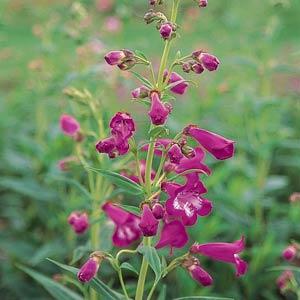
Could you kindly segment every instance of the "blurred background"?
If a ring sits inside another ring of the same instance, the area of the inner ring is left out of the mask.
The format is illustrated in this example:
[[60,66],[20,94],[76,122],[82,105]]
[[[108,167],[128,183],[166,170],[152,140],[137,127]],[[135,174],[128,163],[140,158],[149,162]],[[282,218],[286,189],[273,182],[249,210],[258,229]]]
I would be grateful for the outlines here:
[[[180,36],[173,45],[173,56],[179,48],[184,55],[202,47],[220,58],[222,64],[219,71],[192,78],[199,85],[189,89],[185,96],[178,98],[168,125],[174,133],[189,123],[195,123],[237,141],[237,154],[233,160],[220,163],[209,161],[210,165],[214,164],[214,175],[206,180],[210,198],[216,203],[213,217],[200,220],[197,226],[190,231],[193,240],[204,242],[215,240],[232,241],[244,234],[247,240],[246,260],[251,264],[246,277],[236,279],[230,266],[205,260],[204,266],[214,275],[215,283],[211,288],[201,288],[180,268],[166,279],[167,299],[178,296],[201,295],[229,297],[236,299],[297,299],[289,295],[280,295],[275,282],[280,272],[269,272],[269,268],[282,265],[281,252],[291,239],[300,240],[300,203],[289,201],[290,195],[300,190],[300,31],[300,0],[209,1],[207,9],[201,9],[192,1],[183,1],[180,10]],[[143,23],[143,16],[148,7],[148,0],[96,0],[92,1],[48,0],[0,0],[0,228],[0,299],[53,299],[46,291],[16,267],[19,262],[51,277],[59,270],[46,261],[45,257],[52,257],[59,261],[70,262],[76,240],[66,221],[70,209],[76,207],[81,195],[69,189],[66,183],[52,180],[57,172],[57,162],[70,153],[72,146],[59,131],[58,121],[62,112],[70,112],[67,99],[62,90],[68,86],[88,89],[102,100],[107,123],[112,114],[119,110],[130,110],[137,121],[139,131],[138,136],[142,138],[146,123],[144,108],[130,101],[130,91],[139,84],[131,74],[104,65],[103,56],[108,50],[125,48],[141,50],[158,65],[164,44],[153,26]],[[103,281],[111,283],[112,271],[108,266],[102,273]]]

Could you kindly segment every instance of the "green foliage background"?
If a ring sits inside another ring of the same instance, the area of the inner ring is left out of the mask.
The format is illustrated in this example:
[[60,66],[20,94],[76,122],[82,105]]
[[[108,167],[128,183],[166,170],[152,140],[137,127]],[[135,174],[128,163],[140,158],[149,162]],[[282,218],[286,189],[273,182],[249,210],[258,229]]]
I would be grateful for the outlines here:
[[[198,226],[191,230],[192,239],[202,243],[213,240],[232,241],[244,234],[248,240],[245,257],[250,263],[249,273],[243,278],[235,279],[231,266],[204,261],[205,267],[212,272],[216,282],[212,288],[201,288],[192,281],[184,270],[173,272],[166,281],[168,299],[178,296],[200,295],[227,296],[236,299],[281,299],[275,283],[278,272],[267,272],[268,268],[281,264],[280,253],[290,239],[300,240],[300,203],[290,204],[288,200],[290,194],[299,190],[300,154],[300,42],[299,38],[300,18],[300,4],[298,0],[239,1],[235,0],[219,1],[210,0],[207,10],[197,10],[193,1],[184,1],[180,14],[181,31],[174,47],[184,53],[203,47],[218,56],[222,63],[220,71],[193,78],[200,86],[190,88],[187,94],[176,101],[169,125],[174,132],[189,123],[196,123],[203,127],[229,137],[237,141],[237,155],[232,161],[214,164],[214,174],[206,182],[215,205],[213,217],[199,220]],[[45,260],[46,256],[70,263],[77,242],[66,222],[69,212],[82,205],[83,195],[64,182],[58,181],[57,161],[71,152],[72,144],[59,132],[58,120],[61,113],[69,110],[68,101],[61,91],[67,86],[85,87],[103,100],[107,123],[114,111],[125,110],[131,111],[137,121],[140,139],[145,131],[145,112],[140,106],[129,101],[131,89],[137,86],[135,79],[117,71],[108,69],[103,62],[103,54],[110,49],[128,48],[141,50],[158,63],[163,44],[154,28],[143,23],[142,17],[147,8],[147,0],[118,0],[111,11],[104,13],[97,11],[93,1],[80,1],[84,9],[83,15],[71,7],[74,1],[0,0],[0,193],[1,197],[0,228],[0,299],[52,299],[48,293],[16,267],[17,263],[26,265],[50,276],[60,271]],[[118,16],[123,23],[119,33],[108,33],[104,25],[108,15]],[[104,264],[101,279],[117,289],[119,284],[113,280],[113,271]],[[89,52],[85,46],[92,40],[102,47],[99,54]],[[110,248],[109,225],[101,233],[103,244]],[[134,276],[129,272],[127,278],[134,288]],[[87,17],[88,25],[83,24]],[[72,112],[80,115],[80,111]]]

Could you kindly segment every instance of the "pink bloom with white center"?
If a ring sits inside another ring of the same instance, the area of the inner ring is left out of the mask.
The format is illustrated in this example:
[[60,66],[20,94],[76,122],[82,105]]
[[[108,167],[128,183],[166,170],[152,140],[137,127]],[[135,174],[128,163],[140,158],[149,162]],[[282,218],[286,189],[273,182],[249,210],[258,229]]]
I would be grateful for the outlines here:
[[83,234],[89,227],[89,221],[87,213],[76,212],[72,212],[69,216],[68,218],[68,222],[72,227],[75,233],[79,234]]
[[80,130],[80,125],[78,121],[73,117],[71,115],[63,114],[60,118],[60,127],[63,133],[69,136],[70,136],[74,137]]
[[184,133],[198,141],[198,143],[202,146],[217,159],[224,160],[230,158],[234,155],[234,146],[235,142],[231,140],[217,134],[200,128],[195,125],[189,125],[184,129]]
[[166,202],[166,210],[169,215],[175,217],[180,217],[184,225],[189,226],[194,225],[197,220],[197,216],[206,216],[210,214],[212,210],[212,202],[202,197],[202,194],[206,193],[207,191],[204,185],[199,179],[197,174],[188,174],[191,176],[187,176],[187,181],[185,185],[181,186],[176,185],[170,186],[166,190],[166,183],[164,188],[170,196]]
[[291,261],[296,257],[297,253],[297,250],[295,246],[291,245],[284,249],[284,251],[282,252],[282,256],[285,260],[289,261]]
[[165,223],[162,229],[159,240],[155,247],[157,249],[159,249],[168,246],[170,247],[170,252],[172,253],[173,248],[181,248],[185,246],[188,241],[189,238],[184,225],[179,221],[175,220],[168,223]]
[[[184,82],[184,78],[179,75],[178,73],[174,72],[172,72],[169,79],[168,84],[172,84],[178,82],[178,84],[177,85],[173,85],[170,91],[176,94],[181,95],[185,94],[186,91],[189,85],[185,80]],[[164,73],[165,80],[168,74],[168,72],[167,69]]]
[[113,244],[117,247],[126,247],[138,240],[141,236],[141,231],[139,227],[140,219],[139,217],[122,209],[122,208],[110,202],[106,202],[102,207],[102,209],[110,219],[114,222],[115,226],[115,230],[113,234],[112,239]]
[[155,236],[157,232],[159,222],[154,216],[152,211],[149,206],[150,205],[144,204],[140,222],[139,225],[140,228],[143,234],[143,235],[148,237],[151,236]]
[[148,114],[150,117],[153,125],[162,125],[166,122],[168,117],[171,112],[171,107],[162,102],[157,92],[152,92],[150,98],[151,96],[151,108]]
[[195,244],[190,247],[190,252],[195,254],[195,253],[209,257],[215,260],[234,264],[236,269],[236,275],[239,276],[243,275],[247,272],[248,266],[247,262],[243,260],[239,257],[239,253],[241,253],[245,248],[245,240],[243,236],[241,239],[236,241],[232,243],[219,243]]

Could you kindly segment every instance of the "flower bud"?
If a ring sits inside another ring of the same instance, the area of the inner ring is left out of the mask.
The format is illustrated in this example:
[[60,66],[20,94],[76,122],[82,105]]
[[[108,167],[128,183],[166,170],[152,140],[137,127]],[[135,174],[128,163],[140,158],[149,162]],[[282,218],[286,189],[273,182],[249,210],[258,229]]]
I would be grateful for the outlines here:
[[203,67],[209,71],[213,71],[217,70],[218,66],[219,66],[220,62],[217,57],[208,53],[201,51],[203,50],[199,50],[192,53],[192,56],[195,60],[203,65]]
[[151,97],[151,108],[148,114],[150,116],[151,120],[154,125],[163,125],[166,121],[171,111],[171,107],[169,104],[165,104],[160,100],[159,95],[157,92],[152,92]]
[[117,65],[121,64],[123,60],[126,56],[124,52],[125,51],[119,50],[121,51],[111,51],[104,56],[106,57],[104,57],[106,61],[109,65]]
[[159,220],[163,218],[165,213],[165,209],[163,205],[159,203],[155,203],[152,207],[152,212],[154,217]]
[[192,68],[190,62],[187,62],[182,64],[182,68],[183,72],[188,73],[192,70]]
[[68,222],[72,227],[75,233],[80,234],[82,234],[88,229],[89,225],[88,215],[85,213],[77,212],[73,212],[69,215],[68,220]]
[[291,261],[295,258],[297,254],[297,250],[295,246],[291,245],[289,246],[282,252],[282,256],[285,260],[290,261]]
[[206,7],[208,4],[208,0],[199,0],[199,7]]
[[143,210],[140,223],[139,222],[139,226],[144,236],[155,236],[157,232],[159,222],[154,216],[149,206],[150,205],[144,204],[143,206]]
[[119,64],[118,65],[119,69],[123,71],[128,70],[135,66],[136,62],[137,61],[133,58],[132,58],[130,59],[129,59]]
[[184,156],[188,158],[191,158],[195,157],[196,154],[194,148],[191,147],[187,145],[185,145],[181,147],[181,150]]
[[105,256],[102,252],[96,251],[90,255],[90,257],[83,266],[82,266],[77,274],[77,276],[78,280],[84,283],[91,281],[96,275],[98,271],[100,264],[105,257]]
[[279,276],[276,282],[279,289],[281,290],[285,290],[287,288],[294,276],[292,272],[290,270],[286,270]]
[[198,63],[194,63],[191,67],[192,71],[197,74],[200,74],[204,72],[204,68],[203,68],[202,64]]
[[73,117],[69,115],[65,114],[63,114],[60,118],[60,127],[63,133],[69,136],[70,136],[74,137],[80,130],[80,125],[78,121]]
[[149,89],[144,86],[140,86],[142,87],[139,87],[133,90],[131,93],[133,99],[141,99],[145,98],[149,96]]
[[199,265],[193,265],[189,267],[188,270],[192,278],[199,283],[204,286],[208,286],[212,285],[213,281],[213,279],[208,272],[207,272]]
[[168,151],[168,156],[170,160],[171,163],[179,164],[180,161],[184,156],[181,151],[181,149],[178,144],[173,144]]
[[159,30],[161,37],[165,40],[170,40],[173,36],[173,26],[171,24],[167,22],[168,23],[163,23],[160,28]]

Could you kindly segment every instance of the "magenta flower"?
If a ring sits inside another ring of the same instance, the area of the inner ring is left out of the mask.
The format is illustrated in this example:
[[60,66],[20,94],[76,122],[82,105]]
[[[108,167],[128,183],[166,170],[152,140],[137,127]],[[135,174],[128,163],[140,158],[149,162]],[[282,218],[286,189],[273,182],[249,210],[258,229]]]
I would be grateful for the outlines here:
[[155,248],[159,249],[169,245],[170,248],[170,252],[172,253],[173,248],[181,248],[185,246],[189,239],[186,230],[184,226],[180,221],[176,220],[174,221],[169,222],[171,223],[165,223],[162,229],[159,241],[158,242],[155,247]]
[[218,243],[196,244],[192,245],[190,249],[190,253],[195,253],[209,257],[215,260],[234,264],[236,268],[236,275],[239,276],[243,275],[247,272],[248,266],[247,262],[243,261],[238,255],[244,250],[245,246],[245,240],[243,236],[241,239],[236,241],[232,243]]
[[178,144],[173,144],[168,151],[168,156],[170,160],[170,162],[175,164],[179,164],[181,160],[184,156],[182,153],[181,149]]
[[[178,73],[174,72],[172,72],[169,79],[168,84],[172,84],[178,82],[178,84],[174,86],[172,86],[171,91],[176,94],[183,95],[186,91],[189,85],[185,80],[184,82],[184,78],[179,75]],[[164,78],[166,78],[168,74],[168,73],[167,69],[164,73]]]
[[156,92],[152,92],[151,95],[151,108],[148,114],[150,116],[151,120],[154,125],[163,125],[166,121],[171,111],[171,107],[165,104],[161,101],[158,93]]
[[208,166],[201,162],[204,160],[205,156],[205,152],[199,147],[198,147],[194,149],[194,154],[195,154],[192,158],[188,158],[184,157],[176,167],[176,173],[179,174],[190,170],[194,170],[194,173],[204,173],[210,176],[211,172],[211,171]]
[[203,68],[202,64],[195,62],[197,63],[192,64],[191,68],[194,73],[199,74],[203,73],[204,72],[204,68]]
[[213,284],[213,279],[208,272],[203,269],[200,265],[200,263],[198,264],[194,264],[187,268],[192,278],[199,283],[204,286],[209,286]]
[[224,137],[209,131],[200,128],[195,125],[188,125],[184,130],[185,134],[190,136],[196,140],[209,152],[213,155],[216,159],[223,160],[230,158],[234,155],[234,141],[227,139]]
[[114,115],[115,116],[111,119],[109,127],[110,125],[112,135],[116,135],[123,139],[123,140],[127,139],[131,137],[135,131],[135,125],[134,121],[129,113],[121,112],[119,112]]
[[159,220],[162,219],[163,219],[165,213],[165,209],[163,205],[159,203],[155,203],[152,207],[152,212],[154,217]]
[[115,205],[110,202],[106,202],[102,207],[103,210],[109,218],[113,221],[116,226],[113,235],[112,239],[113,243],[116,247],[126,247],[141,237],[141,231],[139,227],[140,218],[135,215],[124,210],[116,205]]
[[119,50],[121,51],[111,51],[104,56],[106,57],[104,57],[106,61],[109,65],[117,65],[121,64],[124,59],[125,59],[126,55],[124,52],[125,51]]
[[84,283],[91,281],[96,275],[99,269],[100,264],[104,258],[104,256],[102,253],[98,252],[95,252],[91,254],[89,259],[86,262],[80,269],[77,274],[77,276],[78,280]]
[[63,133],[66,135],[74,137],[75,135],[79,133],[80,129],[80,125],[78,121],[73,117],[69,115],[65,114],[63,114],[60,118],[60,127]]
[[203,50],[199,50],[192,53],[192,57],[197,61],[203,65],[203,67],[209,71],[213,71],[217,70],[218,66],[219,66],[220,62],[217,57],[213,55],[202,51]]
[[72,227],[75,233],[79,234],[83,234],[89,227],[89,221],[87,213],[76,212],[76,211],[70,214],[68,218],[68,222]]
[[[194,225],[197,220],[197,216],[206,216],[210,214],[212,210],[212,202],[200,196],[208,191],[199,179],[197,174],[192,175],[187,177],[187,181],[185,185],[179,187],[175,185],[169,186],[168,191],[169,197],[166,203],[166,209],[167,213],[171,216],[178,217],[182,218],[183,225],[189,226]],[[166,190],[166,184],[163,189]]]
[[150,208],[149,205],[144,204],[143,207],[142,215],[141,216],[141,220],[139,224],[139,226],[143,234],[143,235],[148,237],[151,236],[155,236],[157,232],[159,221],[154,217],[153,213]]
[[161,36],[164,40],[168,40],[172,38],[173,30],[173,28],[171,24],[167,22],[163,24],[162,24],[159,31]]
[[199,7],[206,7],[208,4],[208,0],[199,0]]
[[282,256],[285,260],[289,261],[293,260],[296,256],[297,254],[297,250],[295,246],[291,245],[284,249],[283,253],[282,251]]
[[114,136],[114,135],[100,141],[96,144],[96,150],[100,153],[107,153],[110,158],[114,158],[118,156],[123,155],[127,153],[129,149],[129,145],[127,139],[123,140],[120,136]]
[[291,270],[286,270],[278,277],[276,283],[278,287],[280,290],[284,290],[288,285],[290,283],[294,276]]
[[141,99],[145,98],[149,96],[149,89],[146,87],[144,86],[140,86],[142,87],[139,87],[133,90],[131,93],[133,99]]

